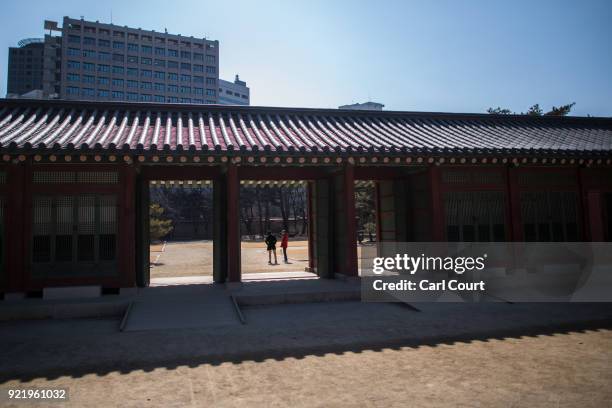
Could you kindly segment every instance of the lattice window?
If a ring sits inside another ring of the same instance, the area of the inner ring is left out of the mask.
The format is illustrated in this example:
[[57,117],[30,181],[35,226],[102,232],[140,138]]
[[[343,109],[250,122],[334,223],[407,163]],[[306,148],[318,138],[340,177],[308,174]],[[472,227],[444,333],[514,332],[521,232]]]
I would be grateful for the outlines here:
[[505,241],[505,201],[503,192],[449,192],[444,195],[444,201],[446,221],[446,231],[448,241],[474,242]]
[[118,183],[118,172],[77,172],[77,183],[100,184],[114,184]]
[[56,276],[65,275],[94,274],[112,272],[116,271],[118,222],[117,213],[117,199],[115,195],[59,195],[57,196],[34,196],[33,201],[32,255],[33,271],[39,274]]
[[85,184],[114,184],[118,183],[118,172],[82,171],[77,172],[71,171],[35,171],[33,174],[33,182],[37,184],[72,184],[76,183]]
[[7,175],[6,172],[2,171],[0,171],[0,185],[6,184],[7,179]]
[[442,172],[442,181],[444,184],[457,185],[499,185],[503,184],[504,180],[502,173],[494,171],[484,171],[461,169],[444,169]]
[[577,182],[575,175],[576,174],[565,172],[528,171],[519,173],[518,182],[521,187],[539,187],[562,186],[575,186]]
[[538,242],[546,242],[551,241],[556,242],[577,241],[579,237],[578,210],[577,205],[578,195],[574,192],[553,192],[537,191],[535,192],[525,192],[521,194],[521,213],[523,225],[525,241]]

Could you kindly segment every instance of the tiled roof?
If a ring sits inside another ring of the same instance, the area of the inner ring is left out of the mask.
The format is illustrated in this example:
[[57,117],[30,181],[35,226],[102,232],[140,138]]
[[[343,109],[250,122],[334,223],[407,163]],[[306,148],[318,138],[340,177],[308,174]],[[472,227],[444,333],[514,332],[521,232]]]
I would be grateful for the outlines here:
[[601,118],[559,118],[504,115],[401,112],[370,112],[323,109],[305,109],[194,105],[134,104],[128,103],[0,100],[0,150],[33,150],[50,149],[154,151],[248,150],[322,152],[326,151],[345,152],[412,152],[451,153],[455,152],[538,153],[548,152],[567,153],[612,154],[612,120]]

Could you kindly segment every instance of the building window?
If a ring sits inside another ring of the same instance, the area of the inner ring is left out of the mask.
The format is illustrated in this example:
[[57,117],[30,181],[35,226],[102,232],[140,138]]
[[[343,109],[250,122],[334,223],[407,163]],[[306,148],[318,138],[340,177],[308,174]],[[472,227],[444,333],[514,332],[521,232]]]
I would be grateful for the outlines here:
[[160,47],[155,47],[155,54],[159,56],[165,56],[165,49]]
[[80,49],[74,48],[68,48],[67,53],[68,56],[72,56],[76,57],[80,56],[81,52]]
[[83,57],[90,58],[95,58],[96,54],[97,53],[93,50],[88,50],[84,49],[82,52]]
[[173,57],[178,57],[178,50],[170,49],[168,49],[167,52],[168,56]]
[[178,86],[176,85],[169,85],[171,84],[167,85],[167,89],[169,93],[170,92],[177,93],[178,91]]
[[95,96],[95,92],[93,88],[83,88],[82,91],[82,96],[87,97],[93,97]]
[[194,87],[194,93],[197,95],[203,95],[204,93],[204,89],[202,88]]
[[123,87],[124,85],[124,80],[119,78],[113,78],[112,83],[114,87]]
[[142,35],[141,38],[142,42],[143,41],[151,42],[152,41],[152,37],[149,35]]
[[180,52],[181,58],[186,59],[191,59],[191,53],[187,51],[182,51]]
[[128,39],[133,40],[138,40],[139,37],[138,34],[132,33],[128,33]]
[[98,84],[101,85],[109,85],[110,83],[110,79],[107,77],[98,77]]
[[244,99],[248,99],[248,96],[243,94],[242,96],[241,94],[241,98]]
[[191,64],[189,63],[181,63],[181,69],[185,70],[189,70],[190,72],[191,68]]
[[152,54],[152,47],[147,45],[142,45],[141,48],[141,52],[145,54]]
[[180,89],[181,93],[191,93],[191,87],[183,86],[181,86]]
[[170,97],[166,97],[168,98],[166,99],[168,103],[178,103],[178,97],[168,96]]
[[203,104],[203,100],[201,99],[194,98],[193,100],[192,98],[192,102],[195,104]]
[[112,98],[115,99],[121,99],[121,101],[124,97],[124,93],[121,91],[113,91],[112,94]]
[[98,54],[99,60],[110,60],[111,58],[111,54],[107,52],[99,52]]
[[95,76],[91,75],[83,75],[83,82],[92,84],[95,83]]
[[216,79],[214,78],[206,78],[206,83],[207,85],[211,85],[215,86],[216,84]]
[[128,43],[128,51],[136,51],[136,53],[139,49],[139,48],[138,44],[132,43]]
[[474,192],[449,192],[444,195],[447,240],[451,242],[476,242],[505,241],[506,237],[505,226],[505,201],[503,192],[491,192],[478,191]]
[[159,71],[155,71],[154,73],[154,77],[157,79],[165,79],[165,72]]
[[127,57],[127,62],[133,64],[137,64],[138,62],[138,58],[137,56],[129,55]]
[[193,71],[196,72],[203,72],[204,70],[204,66],[199,64],[194,64],[193,67]]
[[194,83],[204,83],[204,77],[200,76],[193,76],[193,79]]
[[127,68],[127,75],[130,76],[138,76],[138,69],[134,68]]
[[125,67],[117,66],[113,66],[112,69],[113,74],[124,74],[125,69],[123,68]]
[[134,80],[127,80],[127,87],[130,88],[138,88],[138,81]]
[[95,35],[96,31],[96,28],[91,26],[85,26],[84,29],[85,32],[88,33],[94,33]]
[[146,101],[148,102],[152,100],[152,95],[147,94],[143,94],[139,96],[141,101]]
[[214,66],[206,66],[206,72],[210,74],[215,74],[216,72],[216,67]]
[[187,74],[181,74],[181,81],[188,82],[192,81],[191,80],[191,76]]
[[32,250],[31,255],[33,276],[69,277],[74,276],[113,275],[117,274],[118,212],[117,197],[113,195],[37,195],[33,197],[32,210]]
[[81,88],[70,86],[66,88],[66,91],[68,95],[78,95]]
[[136,93],[128,92],[127,95],[127,99],[133,101],[137,101],[138,99],[138,94]]
[[191,103],[191,99],[189,98],[181,98],[180,101],[182,103]]
[[154,89],[157,91],[165,91],[165,84],[161,83],[155,83],[154,85]]
[[81,26],[79,24],[69,23],[68,26],[69,29],[75,31],[79,31],[81,30]]
[[168,75],[168,80],[174,81],[178,81],[178,74],[176,73],[169,72]]
[[142,82],[141,84],[141,88],[144,89],[152,89],[152,83],[150,82]]
[[125,38],[125,33],[121,31],[113,31],[113,37],[120,38]]
[[160,102],[163,103],[165,99],[163,95],[155,95],[154,97],[154,101],[156,102]]
[[216,104],[216,101],[212,100],[206,100],[206,104]]
[[167,61],[167,64],[168,68],[178,68],[178,62],[174,61]]
[[165,60],[157,59],[154,60],[154,65],[157,66],[165,67]]
[[152,77],[152,71],[150,70],[141,70],[141,76],[144,77],[150,77],[148,78]]
[[95,64],[93,63],[84,62],[83,65],[83,70],[88,71],[95,71]]
[[68,38],[68,42],[74,44],[80,44],[81,42],[81,37],[77,35],[69,35]]
[[98,72],[110,72],[110,66],[108,65],[99,64],[98,67]]
[[216,96],[216,90],[214,89],[206,89],[206,95],[209,96]]
[[125,47],[125,42],[113,41],[113,48],[116,49],[124,49]]
[[162,37],[155,37],[155,42],[159,44],[163,44],[165,43],[165,39]]
[[216,57],[213,55],[206,55],[206,63],[209,64],[215,64],[216,62]]
[[110,30],[106,29],[104,29],[100,28],[98,32],[100,35],[109,36],[110,34]]
[[112,60],[118,62],[123,62],[124,60],[124,54],[113,53]]
[[520,197],[521,203],[521,217],[523,224],[524,236],[524,240],[530,242],[536,241],[539,242],[570,242],[579,240],[578,213],[578,194],[573,192],[539,191],[532,191],[530,192],[523,192]]
[[204,57],[204,54],[200,53],[194,53],[193,55],[193,59],[196,61],[203,61]]
[[110,40],[103,39],[99,39],[98,42],[98,46],[101,47],[110,47]]
[[151,58],[147,58],[141,57],[141,64],[146,65],[150,65],[152,64],[152,60]]
[[108,98],[110,96],[110,92],[107,90],[98,90],[98,97],[104,98]]

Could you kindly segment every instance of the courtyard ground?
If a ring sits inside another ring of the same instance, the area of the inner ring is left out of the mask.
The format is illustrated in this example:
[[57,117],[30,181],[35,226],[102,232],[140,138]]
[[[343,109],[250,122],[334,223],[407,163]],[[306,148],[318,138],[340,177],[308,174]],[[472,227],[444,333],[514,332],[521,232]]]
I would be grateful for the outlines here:
[[[151,278],[164,278],[194,276],[211,276],[213,265],[213,248],[212,241],[171,241],[164,244],[154,244],[150,246]],[[289,264],[283,263],[282,252],[279,245],[277,249],[278,265],[269,265],[267,252],[264,243],[242,241],[241,246],[242,273],[296,272],[303,272],[308,265],[308,240],[301,241],[291,241],[288,250]]]
[[[36,387],[67,387],[71,400],[54,406],[98,407],[103,406],[138,407],[142,406],[299,407],[355,407],[359,406],[392,407],[475,407],[608,407],[612,401],[612,304],[424,304],[420,312],[399,304],[372,304],[355,302],[245,307],[246,325],[221,325],[203,330],[150,330],[118,333],[118,319],[0,322],[0,389]],[[21,401],[12,405],[2,401],[7,406],[37,406],[41,404]]]

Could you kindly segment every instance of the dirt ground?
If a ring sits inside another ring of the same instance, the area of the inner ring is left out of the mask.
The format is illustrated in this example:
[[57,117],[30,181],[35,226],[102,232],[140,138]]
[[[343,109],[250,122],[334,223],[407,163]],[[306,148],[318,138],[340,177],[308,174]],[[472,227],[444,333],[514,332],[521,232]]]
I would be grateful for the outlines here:
[[[49,380],[39,379],[24,383],[14,380],[2,384],[2,388],[19,387],[69,388],[70,399],[64,406],[92,407],[105,406],[138,407],[142,406],[191,407],[287,407],[361,407],[458,407],[609,407],[612,403],[612,330],[601,329],[540,336],[465,342],[393,349],[368,350],[338,354],[308,355],[302,358],[267,359],[260,361],[229,362],[132,371],[123,374],[120,369],[104,375],[92,374],[76,377],[63,376]],[[21,401],[11,406],[41,406],[41,404]]]
[[[151,278],[195,276],[212,276],[213,262],[213,246],[212,241],[177,241],[164,244],[155,244],[150,246]],[[256,242],[242,242],[241,251],[242,273],[289,272],[298,271],[303,272],[308,265],[308,241],[290,241],[288,251],[289,264],[284,264],[280,245],[277,250],[278,265],[268,265],[268,255],[264,244]]]

